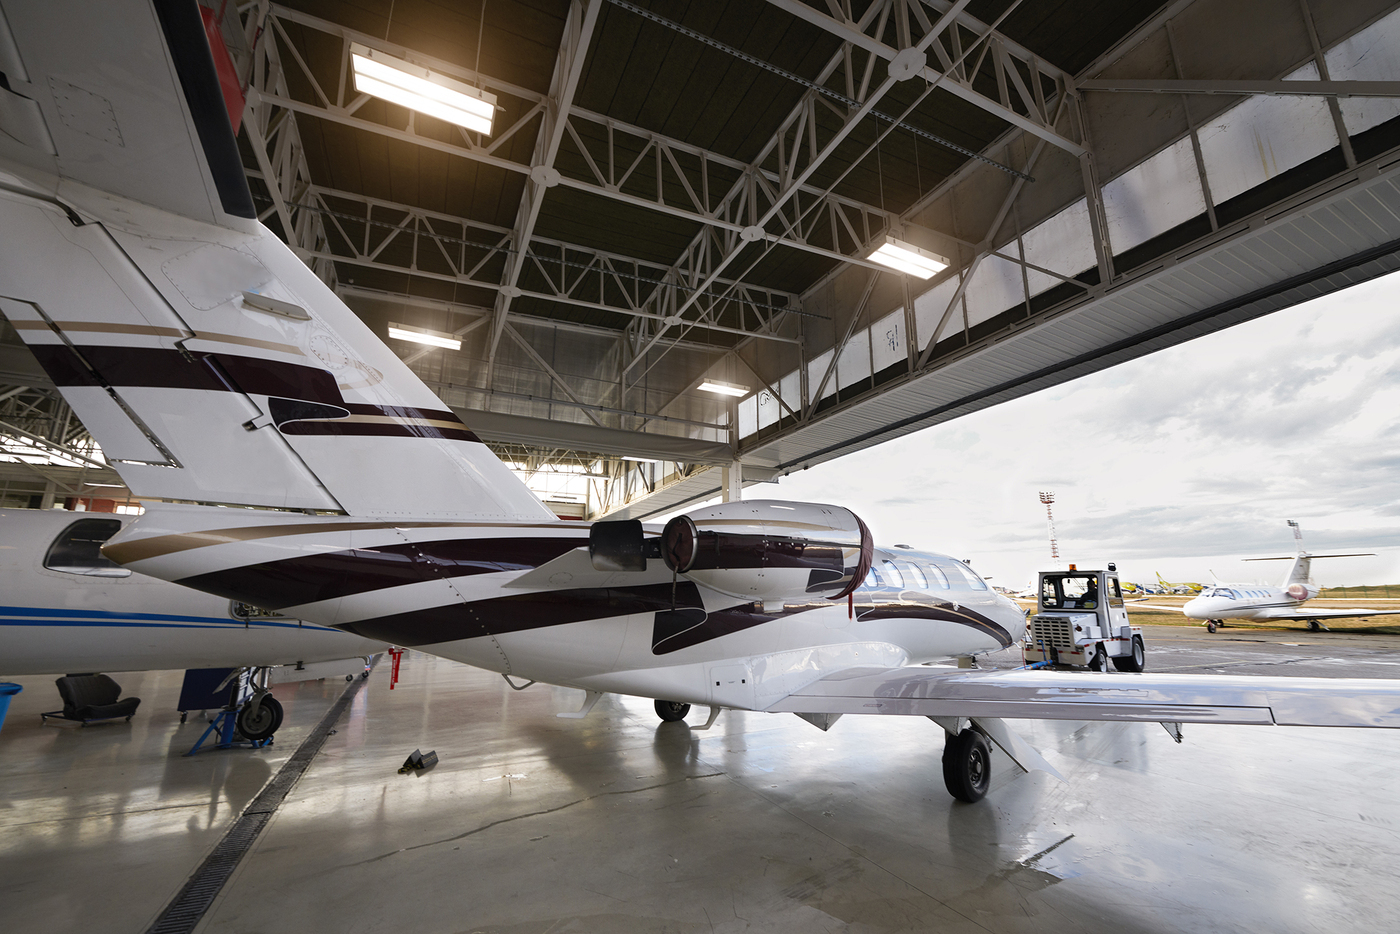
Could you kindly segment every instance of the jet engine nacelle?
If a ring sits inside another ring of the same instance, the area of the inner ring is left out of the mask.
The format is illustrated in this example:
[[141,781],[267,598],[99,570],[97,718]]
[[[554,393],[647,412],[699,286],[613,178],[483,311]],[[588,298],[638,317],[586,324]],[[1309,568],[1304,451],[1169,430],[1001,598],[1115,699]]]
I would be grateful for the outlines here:
[[1289,598],[1300,601],[1310,599],[1316,596],[1320,591],[1320,589],[1301,583],[1292,583],[1285,588],[1285,592]]
[[661,556],[670,569],[706,586],[739,599],[772,600],[819,596],[837,600],[846,597],[866,578],[873,555],[873,542],[867,526],[849,509],[828,505],[759,500],[720,504],[675,517],[666,525],[661,538]]

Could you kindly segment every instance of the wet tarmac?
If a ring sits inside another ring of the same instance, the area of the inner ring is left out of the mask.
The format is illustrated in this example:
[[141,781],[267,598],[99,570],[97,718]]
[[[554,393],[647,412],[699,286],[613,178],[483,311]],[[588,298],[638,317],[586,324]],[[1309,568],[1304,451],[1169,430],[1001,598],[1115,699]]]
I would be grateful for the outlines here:
[[[1013,724],[1069,781],[1022,772],[997,753],[989,798],[969,806],[947,796],[940,774],[941,731],[922,718],[845,718],[826,734],[791,715],[727,712],[703,733],[704,710],[691,711],[690,723],[660,724],[647,700],[606,697],[584,721],[558,720],[555,711],[576,709],[581,692],[538,686],[516,693],[497,676],[411,652],[391,692],[386,664],[375,672],[199,923],[199,932],[851,932],[1369,932],[1393,929],[1400,905],[1394,870],[1400,858],[1400,731],[1188,725],[1180,746],[1158,725],[1019,721]],[[214,751],[183,759],[203,725],[177,722],[178,671],[117,677],[143,703],[135,721],[79,730],[39,725],[37,712],[57,706],[51,679],[25,678],[0,737],[0,930],[144,932],[235,818],[346,686],[332,681],[277,686],[287,721],[269,749]],[[1148,629],[1148,665],[1157,670],[1335,677],[1400,677],[1400,638],[1338,634],[1205,632],[1177,627]],[[413,749],[436,750],[440,763],[421,775],[396,772]],[[1008,652],[991,664],[1020,663]]]

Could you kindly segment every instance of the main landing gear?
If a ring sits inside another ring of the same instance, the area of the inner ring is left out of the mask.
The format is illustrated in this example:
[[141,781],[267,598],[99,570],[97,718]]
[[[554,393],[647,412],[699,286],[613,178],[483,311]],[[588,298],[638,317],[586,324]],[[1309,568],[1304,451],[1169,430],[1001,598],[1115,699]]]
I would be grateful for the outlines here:
[[691,705],[686,703],[662,700],[656,700],[654,704],[657,715],[664,722],[675,722],[683,720],[689,712]]
[[970,726],[955,735],[947,734],[942,758],[943,775],[947,789],[956,799],[969,803],[975,803],[985,797],[990,783],[990,746],[981,732]]

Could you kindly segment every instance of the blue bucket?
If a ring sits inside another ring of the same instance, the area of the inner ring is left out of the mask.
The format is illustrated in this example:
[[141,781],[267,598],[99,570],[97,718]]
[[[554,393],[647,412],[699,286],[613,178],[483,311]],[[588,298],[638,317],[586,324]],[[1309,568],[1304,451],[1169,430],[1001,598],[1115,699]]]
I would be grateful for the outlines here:
[[17,694],[22,690],[22,686],[16,683],[8,682],[0,682],[0,729],[2,729],[6,714],[12,697]]

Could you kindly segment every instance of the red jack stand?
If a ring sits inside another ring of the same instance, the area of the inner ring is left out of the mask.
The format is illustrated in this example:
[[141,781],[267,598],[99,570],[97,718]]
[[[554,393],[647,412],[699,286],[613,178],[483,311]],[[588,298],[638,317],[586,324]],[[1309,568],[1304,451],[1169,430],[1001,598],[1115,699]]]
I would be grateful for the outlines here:
[[392,691],[399,677],[400,666],[401,660],[405,650],[401,648],[392,647],[388,650],[392,659],[391,678],[389,688]]

